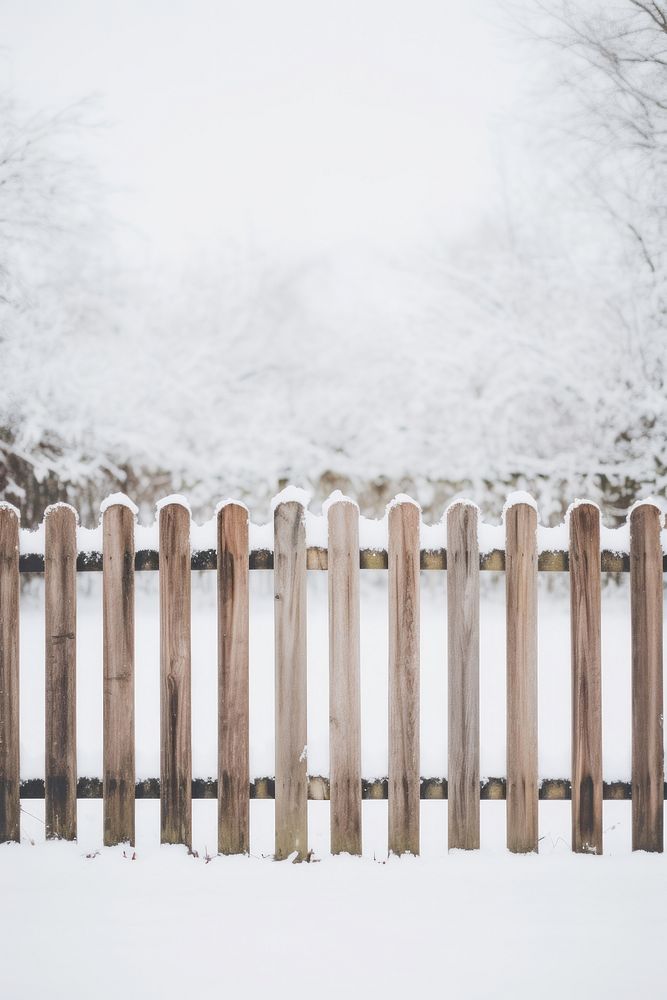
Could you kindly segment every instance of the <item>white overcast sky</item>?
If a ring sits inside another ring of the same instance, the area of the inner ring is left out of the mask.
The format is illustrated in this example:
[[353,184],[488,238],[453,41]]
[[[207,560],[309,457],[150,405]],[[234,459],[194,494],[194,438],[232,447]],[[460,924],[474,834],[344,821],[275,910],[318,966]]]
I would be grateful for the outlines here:
[[398,245],[435,229],[445,238],[463,233],[487,206],[497,184],[506,117],[525,91],[519,48],[501,28],[500,4],[488,0],[171,0],[3,0],[0,9],[0,83],[29,108],[57,108],[90,95],[97,97],[96,116],[107,124],[90,135],[90,154],[115,192],[114,209],[121,223],[132,227],[154,252],[179,255],[229,240],[319,251],[353,243]]

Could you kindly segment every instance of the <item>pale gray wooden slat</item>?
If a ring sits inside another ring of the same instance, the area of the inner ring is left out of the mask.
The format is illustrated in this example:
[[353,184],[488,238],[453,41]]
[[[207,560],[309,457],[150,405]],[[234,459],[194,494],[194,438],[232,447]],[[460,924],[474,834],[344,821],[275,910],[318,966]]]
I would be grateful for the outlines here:
[[77,516],[74,509],[63,503],[46,509],[45,518],[45,821],[47,838],[76,839],[77,830],[76,682],[76,604]]
[[411,502],[395,502],[389,509],[388,582],[389,604],[389,721],[388,840],[390,853],[399,855],[405,853],[420,854],[420,730],[420,673],[419,651],[420,641],[420,579],[419,546],[421,514],[419,507]]
[[601,674],[601,588],[600,565],[600,512],[594,504],[580,503],[572,508],[569,515],[570,557],[572,691],[572,851],[579,853],[601,854],[603,849],[602,812],[603,779],[602,773]]
[[218,575],[218,754],[218,851],[223,854],[247,854],[250,848],[249,835],[249,577],[248,554],[248,511],[242,504],[228,503],[218,511],[217,569]]
[[447,592],[448,632],[448,849],[478,849],[480,841],[480,811],[479,800],[480,761],[479,684],[479,582],[478,509],[469,503],[457,503],[449,508],[447,514]]
[[134,537],[135,515],[128,506],[117,504],[106,508],[103,517],[103,696],[104,844],[111,845],[126,842],[133,845],[135,840],[135,726],[134,575]]
[[359,510],[355,503],[341,501],[331,505],[328,510],[329,679],[331,839],[331,852],[361,855],[362,849],[361,782],[360,637],[359,574]]
[[664,770],[663,714],[663,582],[661,532],[661,515],[658,508],[649,504],[643,504],[633,510],[630,517],[631,557],[630,567],[631,589],[632,678],[632,849],[655,852],[663,852]]
[[192,845],[192,811],[191,790],[192,768],[191,725],[191,582],[190,559],[190,512],[178,502],[164,505],[159,511],[160,593],[160,641],[161,801],[161,843]]
[[19,513],[9,505],[0,503],[0,842],[19,841],[20,835],[19,717]]
[[275,793],[275,857],[283,860],[294,853],[302,860],[308,854],[307,777],[307,668],[306,629],[306,549],[304,508],[298,502],[291,501],[277,505],[274,514],[275,703],[275,742],[276,764]]
[[538,851],[538,756],[537,709],[537,511],[528,504],[517,504],[508,508],[505,518],[506,538],[506,632],[507,654],[507,845],[509,850],[516,853],[534,852]]

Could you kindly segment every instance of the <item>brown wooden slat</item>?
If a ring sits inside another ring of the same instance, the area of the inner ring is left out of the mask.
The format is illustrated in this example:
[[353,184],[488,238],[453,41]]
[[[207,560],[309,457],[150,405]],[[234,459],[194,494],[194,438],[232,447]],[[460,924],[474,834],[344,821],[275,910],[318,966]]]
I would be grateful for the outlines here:
[[572,673],[572,850],[578,853],[601,854],[603,849],[602,816],[602,790],[601,660],[600,514],[595,504],[583,503],[572,508],[569,519],[570,539],[571,643]]
[[46,837],[76,840],[77,828],[76,794],[77,790],[76,737],[76,564],[77,546],[76,533],[77,519],[75,511],[67,505],[59,504],[47,509],[45,516],[45,815]]
[[631,560],[632,691],[632,849],[656,852],[663,852],[664,766],[663,722],[663,581],[662,577],[661,516],[659,509],[651,504],[643,504],[632,511],[630,518]]
[[328,579],[329,619],[329,685],[331,813],[330,820],[331,854],[346,853],[358,855],[362,852],[361,779],[360,647],[359,562],[359,511],[356,504],[342,500],[331,505],[328,511],[329,574]]
[[176,502],[162,506],[159,512],[160,579],[160,650],[161,794],[161,842],[191,846],[192,832],[191,780],[192,774],[191,723],[191,619],[190,514],[187,508]]
[[20,841],[19,740],[19,512],[9,505],[0,503],[0,842]]
[[389,778],[388,841],[390,853],[399,855],[405,853],[420,854],[420,774],[419,770],[420,756],[420,569],[419,548],[421,513],[419,507],[411,502],[391,504],[388,517],[389,541],[388,591],[389,595]]
[[295,852],[299,858],[305,858],[308,851],[307,782],[307,675],[306,622],[306,549],[304,507],[292,501],[277,505],[274,514],[275,565],[274,570],[275,648],[275,744],[276,766],[275,793],[275,859],[285,859]]
[[538,848],[538,749],[537,724],[537,512],[529,504],[517,504],[508,508],[505,518],[506,536],[506,620],[507,666],[507,848],[514,853],[536,852]]
[[117,504],[106,509],[103,516],[104,569],[103,574],[103,736],[104,780],[104,844],[111,845],[127,842],[133,845],[135,841],[135,733],[134,710],[135,669],[134,636],[134,533],[135,515],[128,506]]
[[218,671],[218,851],[224,855],[249,853],[249,575],[248,552],[248,511],[243,505],[229,503],[218,511]]
[[447,510],[448,566],[447,576],[448,650],[448,849],[478,849],[480,841],[479,785],[480,777],[479,667],[479,602],[478,508],[468,503],[456,503]]

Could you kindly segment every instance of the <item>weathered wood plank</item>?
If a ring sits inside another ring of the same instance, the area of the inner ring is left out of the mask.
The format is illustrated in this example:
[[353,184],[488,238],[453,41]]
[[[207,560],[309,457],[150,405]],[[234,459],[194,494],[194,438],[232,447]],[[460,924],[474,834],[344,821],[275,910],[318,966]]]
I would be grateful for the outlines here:
[[307,780],[307,667],[306,626],[306,548],[304,507],[299,503],[292,501],[277,505],[274,514],[275,681],[275,745],[276,765],[275,788],[275,859],[285,859],[295,852],[299,858],[305,858],[308,851]]
[[345,853],[360,855],[362,851],[361,783],[360,638],[359,571],[359,510],[355,503],[340,501],[329,506],[328,515],[329,673],[330,759],[330,790],[331,808],[330,831],[332,854]]
[[191,722],[191,584],[190,561],[190,514],[187,508],[178,503],[169,503],[159,510],[160,584],[160,642],[161,802],[161,843],[192,845],[192,825],[191,781],[192,775]]
[[632,511],[630,518],[631,556],[632,721],[632,850],[663,852],[664,774],[663,719],[663,593],[661,531],[661,513],[655,505],[643,504]]
[[0,842],[20,841],[19,734],[19,512],[9,505],[0,503]]
[[456,503],[447,510],[447,540],[448,558],[447,581],[448,651],[448,849],[478,849],[480,842],[480,808],[479,803],[480,759],[479,684],[479,591],[478,508],[468,503]]
[[45,821],[47,838],[76,839],[77,830],[76,683],[76,598],[77,516],[73,508],[63,503],[46,509],[45,518]]
[[135,670],[134,634],[134,512],[127,505],[117,504],[106,509],[103,515],[103,696],[104,844],[111,845],[127,842],[133,846],[135,840],[135,720],[134,710]]
[[601,659],[600,512],[594,504],[582,503],[571,508],[569,519],[570,541],[571,643],[572,675],[572,850],[578,853],[601,854],[603,849],[602,816],[602,791]]
[[537,512],[530,505],[521,503],[509,507],[505,515],[506,538],[506,638],[507,660],[507,848],[514,853],[536,852],[538,848],[538,761],[537,704]]
[[389,630],[389,736],[388,841],[390,853],[399,855],[405,853],[420,854],[420,704],[420,566],[419,549],[421,510],[414,502],[407,501],[390,505],[388,519],[389,537],[388,558]]
[[244,506],[230,502],[220,509],[217,522],[218,610],[218,851],[225,855],[249,853],[249,575],[248,552],[248,511]]

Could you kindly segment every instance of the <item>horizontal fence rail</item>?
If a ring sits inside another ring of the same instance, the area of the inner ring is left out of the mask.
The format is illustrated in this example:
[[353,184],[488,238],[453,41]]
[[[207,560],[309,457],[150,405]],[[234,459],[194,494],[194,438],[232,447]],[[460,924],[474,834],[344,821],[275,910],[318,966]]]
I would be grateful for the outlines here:
[[[309,545],[304,502],[298,491],[289,490],[274,501],[273,547],[252,547],[247,508],[229,501],[216,514],[215,548],[196,548],[188,505],[174,496],[158,504],[157,546],[142,549],[132,503],[118,494],[103,504],[101,551],[81,551],[74,508],[58,503],[45,511],[42,551],[23,551],[18,510],[0,503],[0,842],[20,839],[20,798],[44,798],[47,837],[76,840],[76,798],[104,798],[104,844],[134,843],[136,799],[160,799],[161,842],[192,845],[192,799],[217,799],[219,853],[249,853],[249,800],[275,798],[275,857],[309,856],[307,800],[330,801],[331,852],[362,853],[362,799],[388,799],[389,852],[419,854],[419,800],[448,799],[448,848],[478,849],[480,841],[480,800],[507,800],[507,848],[519,854],[538,850],[538,800],[557,799],[572,801],[572,850],[581,853],[603,853],[602,802],[606,799],[631,799],[634,850],[663,851],[663,574],[667,566],[662,512],[652,503],[640,503],[628,514],[628,543],[618,551],[602,548],[600,511],[592,504],[578,501],[569,511],[562,550],[539,551],[536,506],[525,494],[511,497],[504,511],[504,547],[481,547],[479,509],[463,500],[449,506],[443,528],[444,548],[427,548],[421,530],[421,510],[410,498],[399,497],[389,505],[384,548],[362,547],[358,506],[338,493],[325,506],[327,545]],[[572,779],[538,779],[537,684],[537,572],[569,572],[571,601]],[[630,572],[632,656],[632,781],[603,782],[601,712],[601,573]],[[361,770],[359,569],[388,570],[389,773],[386,778],[364,779]],[[447,649],[442,652],[448,678],[448,778],[420,776],[419,570],[445,570],[447,575]],[[506,573],[507,775],[481,780],[479,691],[480,569]],[[76,571],[103,572],[103,778],[77,776],[76,745]],[[213,780],[193,778],[191,707],[191,571],[216,570],[218,591],[218,776]],[[249,570],[274,570],[276,775],[249,780]],[[45,779],[21,780],[19,762],[19,574],[43,572],[45,577]],[[134,576],[143,569],[160,573],[160,778],[135,780],[134,680]],[[330,777],[307,774],[306,606],[308,570],[328,570]]]

